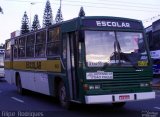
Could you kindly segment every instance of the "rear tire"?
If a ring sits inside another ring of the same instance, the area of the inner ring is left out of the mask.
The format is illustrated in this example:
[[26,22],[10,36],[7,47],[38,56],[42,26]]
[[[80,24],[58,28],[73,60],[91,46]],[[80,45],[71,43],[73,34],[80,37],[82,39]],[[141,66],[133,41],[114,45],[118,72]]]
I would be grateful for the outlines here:
[[62,81],[59,85],[58,94],[58,96],[61,106],[67,109],[71,109],[71,104],[68,99],[67,97],[66,90],[66,89],[63,82]]

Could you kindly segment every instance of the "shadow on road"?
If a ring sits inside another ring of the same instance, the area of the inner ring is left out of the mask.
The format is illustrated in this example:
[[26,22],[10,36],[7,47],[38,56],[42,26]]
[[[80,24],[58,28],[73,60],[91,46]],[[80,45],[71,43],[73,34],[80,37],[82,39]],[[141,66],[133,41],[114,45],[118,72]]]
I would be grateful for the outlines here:
[[7,81],[3,78],[0,78],[0,84],[2,81],[2,83]]
[[[57,104],[58,106],[59,102],[57,98],[46,95],[39,93],[27,90],[24,91],[26,92],[22,95],[26,97],[35,99],[42,102],[43,101],[49,103]],[[17,91],[17,93],[18,93],[18,92]]]
[[70,111],[74,112],[75,115],[84,116],[82,115],[89,117],[141,117],[141,112],[133,111],[135,110],[130,110],[125,107],[121,108],[117,108],[110,104],[99,104],[89,105],[79,104],[75,104],[74,107],[75,108]]

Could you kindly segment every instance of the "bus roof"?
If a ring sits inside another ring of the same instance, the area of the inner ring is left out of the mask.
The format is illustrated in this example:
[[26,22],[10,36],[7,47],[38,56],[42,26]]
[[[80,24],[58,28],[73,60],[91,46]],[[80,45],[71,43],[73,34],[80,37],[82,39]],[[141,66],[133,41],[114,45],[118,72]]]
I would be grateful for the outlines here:
[[146,26],[145,31],[146,33],[151,32],[152,32],[152,25],[151,25],[147,27]]
[[154,32],[158,30],[160,30],[160,19],[158,20],[157,20],[152,23],[153,31]]
[[[84,17],[78,17],[65,21],[59,22],[61,23],[54,24],[48,27],[44,28],[34,31],[28,33],[15,37],[13,38],[15,38],[31,34],[37,32],[45,30],[50,29],[57,27],[61,27],[61,31],[64,32],[69,32],[74,31],[81,28],[82,26],[82,28],[86,27],[93,28],[100,28],[100,26],[95,26],[97,25],[93,24],[93,20],[95,24],[96,21],[101,21],[102,25],[101,29],[104,28],[106,29],[106,27],[103,26],[108,24],[107,23],[110,25],[112,25],[113,22],[113,27],[111,26],[107,28],[109,29],[123,29],[121,28],[126,29],[124,28],[141,30],[144,28],[142,24],[142,21],[136,19],[132,19],[121,17],[102,16],[86,16]],[[128,26],[127,28],[127,23],[131,23],[133,27],[131,28]],[[126,23],[123,23],[124,22]]]
[[[105,29],[112,30],[123,30],[121,29],[126,30],[124,29],[131,30],[143,30],[144,28],[142,22],[142,21],[134,19],[125,18],[119,17],[100,16],[87,16],[83,17],[79,17],[60,23],[62,32],[67,32],[74,31],[74,30],[82,28],[82,29],[86,28],[85,29],[89,28],[87,29],[97,29],[104,30],[102,29],[107,30]],[[54,25],[53,26],[54,28]]]

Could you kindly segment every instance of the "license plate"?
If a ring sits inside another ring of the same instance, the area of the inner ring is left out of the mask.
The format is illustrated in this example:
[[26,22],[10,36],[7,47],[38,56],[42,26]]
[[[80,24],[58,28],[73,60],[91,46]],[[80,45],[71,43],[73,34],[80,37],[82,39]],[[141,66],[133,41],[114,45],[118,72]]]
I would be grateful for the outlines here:
[[119,98],[120,101],[126,100],[130,100],[130,95],[120,95]]
[[123,102],[128,101],[135,100],[134,94],[119,94],[115,95],[115,101],[118,102]]

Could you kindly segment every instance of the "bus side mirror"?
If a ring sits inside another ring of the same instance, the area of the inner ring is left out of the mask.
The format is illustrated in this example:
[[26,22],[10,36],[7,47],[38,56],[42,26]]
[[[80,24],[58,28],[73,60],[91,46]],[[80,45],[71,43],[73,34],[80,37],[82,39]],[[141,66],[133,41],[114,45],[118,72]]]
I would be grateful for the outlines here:
[[84,31],[83,30],[79,30],[78,33],[79,42],[84,42]]

